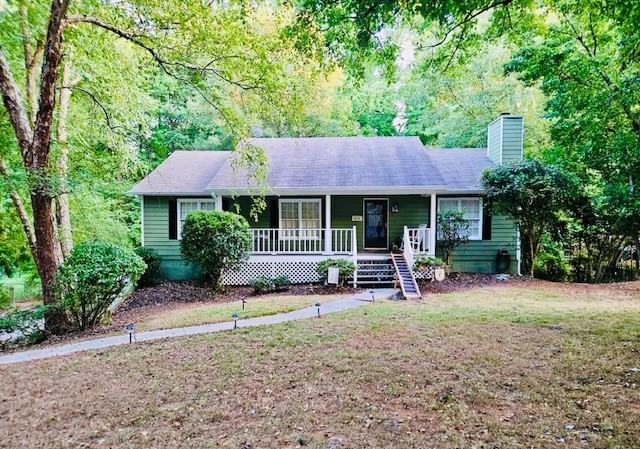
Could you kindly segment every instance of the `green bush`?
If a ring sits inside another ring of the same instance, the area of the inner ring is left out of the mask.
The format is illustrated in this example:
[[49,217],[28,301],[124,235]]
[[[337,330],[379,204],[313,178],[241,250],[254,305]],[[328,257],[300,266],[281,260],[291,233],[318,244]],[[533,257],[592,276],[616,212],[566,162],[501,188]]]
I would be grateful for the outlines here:
[[181,250],[184,259],[190,262],[195,263],[201,268],[204,274],[213,284],[214,289],[219,290],[220,286],[220,280],[223,270],[232,269],[237,269],[248,257],[251,241],[249,226],[245,218],[234,213],[219,211],[193,211],[187,215],[182,231]]
[[138,287],[144,287],[156,285],[158,281],[160,269],[161,258],[154,249],[146,247],[139,247],[135,249],[136,254],[141,257],[147,266],[145,271],[140,278],[138,282]]
[[466,245],[469,241],[469,223],[464,217],[464,213],[457,210],[446,210],[438,213],[437,218],[438,239],[437,246],[442,252],[444,261],[449,270],[452,266],[453,262],[453,255],[456,248]]
[[272,291],[275,287],[273,280],[270,278],[265,276],[261,276],[251,280],[249,284],[253,287],[255,294],[263,294]]
[[570,265],[563,254],[558,251],[541,251],[536,256],[534,263],[534,276],[537,278],[560,282],[568,280],[571,274],[571,269]]
[[345,259],[339,258],[334,259],[326,259],[317,264],[316,271],[320,275],[322,280],[326,281],[328,276],[328,272],[330,267],[335,267],[339,269],[339,284],[344,285],[347,279],[352,276],[356,269],[356,265],[352,261]]
[[3,350],[10,345],[25,345],[37,343],[43,340],[45,336],[44,327],[44,314],[48,310],[48,306],[41,305],[30,309],[15,309],[0,316],[0,335],[5,335],[14,334],[10,338],[2,339]]
[[424,267],[443,267],[445,264],[444,260],[438,257],[430,256],[420,255],[415,258],[414,263],[414,271]]
[[291,284],[291,282],[287,275],[281,275],[273,278],[272,280],[276,289],[283,289],[288,288]]
[[288,288],[291,284],[291,282],[287,276],[283,275],[272,278],[261,276],[256,278],[249,282],[254,289],[255,294],[262,294],[269,293],[275,291],[282,291]]
[[132,251],[105,242],[88,242],[74,247],[70,255],[59,269],[56,278],[57,306],[64,312],[69,323],[76,329],[85,329],[98,323],[104,316],[110,304],[123,293],[126,287],[137,282],[146,269],[144,261]]

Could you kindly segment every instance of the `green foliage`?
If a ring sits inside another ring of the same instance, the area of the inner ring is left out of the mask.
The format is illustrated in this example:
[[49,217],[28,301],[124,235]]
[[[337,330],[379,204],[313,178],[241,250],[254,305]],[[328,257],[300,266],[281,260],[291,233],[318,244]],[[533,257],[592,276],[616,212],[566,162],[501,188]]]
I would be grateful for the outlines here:
[[438,212],[437,219],[438,239],[437,246],[442,251],[443,257],[447,267],[451,268],[453,263],[453,254],[456,248],[466,245],[469,240],[469,222],[465,220],[463,212],[456,210],[447,210]]
[[263,294],[272,292],[277,291],[282,291],[288,288],[291,284],[290,279],[286,275],[282,275],[272,278],[261,276],[256,278],[252,280],[249,284],[253,287],[256,294]]
[[273,282],[275,287],[278,288],[285,288],[291,285],[291,282],[288,276],[284,275],[280,275],[273,278]]
[[9,290],[1,286],[0,287],[0,311],[8,309],[12,304],[12,299],[11,294]]
[[[9,276],[13,275],[15,271],[29,264],[31,259],[30,251],[20,222],[8,197],[0,201],[0,275],[5,274]],[[2,185],[2,179],[0,176],[0,192],[3,192]]]
[[49,310],[49,306],[41,305],[28,309],[15,309],[0,315],[0,336],[12,335],[6,339],[2,339],[2,348],[4,349],[11,345],[28,345],[37,343],[45,339],[45,334],[43,326],[45,313]]
[[135,253],[145,262],[146,268],[138,281],[138,287],[144,287],[156,285],[159,277],[161,258],[154,249],[146,247],[139,247],[135,249]]
[[533,277],[533,263],[538,252],[545,233],[557,234],[562,226],[562,213],[577,194],[578,188],[575,179],[569,174],[557,166],[547,165],[535,159],[508,165],[501,165],[486,171],[482,178],[487,194],[487,203],[492,211],[510,216],[519,227],[522,245],[524,271]]
[[536,256],[534,263],[534,273],[535,277],[552,281],[559,281],[561,282],[570,279],[571,273],[571,267],[564,254],[561,248],[558,247],[551,244],[545,244],[540,252]]
[[216,211],[193,211],[188,214],[182,229],[181,251],[185,260],[197,264],[216,289],[220,289],[220,280],[223,270],[230,270],[237,269],[248,257],[251,241],[248,223],[244,217],[230,212]]
[[354,262],[350,260],[339,258],[330,258],[319,262],[316,268],[316,271],[325,282],[327,280],[329,268],[334,267],[339,269],[339,284],[344,286],[348,278],[351,277],[357,268]]
[[445,261],[439,257],[420,255],[415,258],[414,263],[414,271],[424,267],[441,267],[445,266]]
[[503,39],[496,42],[491,41],[482,42],[476,52],[458,63],[452,65],[445,71],[433,62],[432,51],[419,52],[416,56],[416,62],[407,78],[399,81],[399,96],[406,105],[406,118],[405,135],[419,136],[425,145],[440,147],[486,147],[487,125],[501,113],[510,112],[523,116],[526,127],[524,146],[526,154],[537,153],[548,144],[548,122],[543,115],[544,97],[537,85],[530,85],[520,80],[513,74],[505,74],[503,66],[511,57],[511,45]]
[[134,285],[146,269],[145,261],[131,250],[126,249],[107,243],[95,241],[85,243],[75,246],[71,254],[59,269],[57,274],[55,283],[57,298],[57,307],[62,311],[73,328],[82,330],[97,324],[104,317],[110,304],[122,294],[128,286]]

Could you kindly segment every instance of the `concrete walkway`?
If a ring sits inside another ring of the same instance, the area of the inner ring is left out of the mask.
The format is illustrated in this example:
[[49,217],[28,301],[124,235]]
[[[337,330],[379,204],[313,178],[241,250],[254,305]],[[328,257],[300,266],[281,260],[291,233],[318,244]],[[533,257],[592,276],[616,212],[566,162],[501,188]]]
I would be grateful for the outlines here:
[[[82,351],[100,349],[120,345],[129,344],[129,334],[94,339],[33,350],[20,351],[0,356],[0,364],[9,364],[66,355]],[[135,334],[135,341],[140,342],[158,340],[166,338],[203,334],[234,329],[233,321],[210,324],[176,328],[143,332]],[[241,328],[275,324],[318,316],[316,306],[312,306],[286,313],[238,320],[237,327]],[[371,295],[369,291],[320,305],[321,314],[331,313],[359,307],[371,301]],[[386,299],[391,297],[398,291],[394,289],[374,289],[375,299]]]

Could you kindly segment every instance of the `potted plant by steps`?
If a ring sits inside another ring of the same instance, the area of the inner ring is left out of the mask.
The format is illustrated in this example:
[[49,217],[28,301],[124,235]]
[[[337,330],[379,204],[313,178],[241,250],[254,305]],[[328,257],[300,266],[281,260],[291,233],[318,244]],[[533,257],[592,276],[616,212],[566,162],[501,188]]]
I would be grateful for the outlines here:
[[418,256],[414,262],[414,271],[417,275],[418,278],[440,281],[444,280],[446,275],[446,264],[441,258],[432,256]]

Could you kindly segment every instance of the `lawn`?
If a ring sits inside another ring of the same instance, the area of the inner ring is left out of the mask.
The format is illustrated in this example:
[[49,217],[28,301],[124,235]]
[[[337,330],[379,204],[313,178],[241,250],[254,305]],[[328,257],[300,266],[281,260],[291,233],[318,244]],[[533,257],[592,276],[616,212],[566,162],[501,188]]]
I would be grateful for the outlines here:
[[272,447],[349,448],[375,447],[424,448],[498,447],[507,448],[587,447],[592,448],[627,448],[640,447],[640,283],[605,286],[570,286],[536,282],[524,282],[432,296],[420,302],[379,301],[347,312],[274,326],[141,344],[0,368],[0,419],[1,447],[210,447],[249,448]]

